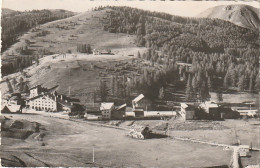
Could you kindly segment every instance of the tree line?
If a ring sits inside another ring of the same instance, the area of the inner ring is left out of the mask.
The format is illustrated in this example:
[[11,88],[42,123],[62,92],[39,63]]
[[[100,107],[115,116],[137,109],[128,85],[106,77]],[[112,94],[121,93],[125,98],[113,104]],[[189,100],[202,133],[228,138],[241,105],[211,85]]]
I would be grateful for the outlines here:
[[32,65],[35,63],[38,64],[41,56],[39,55],[25,55],[21,56],[11,55],[8,57],[13,57],[8,60],[5,60],[5,62],[2,62],[1,71],[2,75],[4,76],[9,74],[14,73],[18,71],[22,71],[23,69]]

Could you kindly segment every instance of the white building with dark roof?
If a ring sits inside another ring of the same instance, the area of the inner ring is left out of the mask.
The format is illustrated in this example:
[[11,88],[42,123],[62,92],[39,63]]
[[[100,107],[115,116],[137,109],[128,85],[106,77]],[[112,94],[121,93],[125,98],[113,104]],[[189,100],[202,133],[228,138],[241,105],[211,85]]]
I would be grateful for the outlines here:
[[43,88],[39,85],[36,86],[31,88],[30,91],[30,97],[26,102],[27,107],[28,107],[31,109],[33,109],[41,111],[54,111],[52,112],[61,111],[71,111],[71,108],[73,104],[70,100],[70,98],[69,98],[64,95],[58,95],[58,94],[54,92],[50,93],[49,91],[50,89]]
[[56,99],[56,96],[53,100],[53,98],[48,96],[49,95],[40,95],[33,97],[29,99],[27,104],[31,109],[47,111],[58,111],[58,107]]

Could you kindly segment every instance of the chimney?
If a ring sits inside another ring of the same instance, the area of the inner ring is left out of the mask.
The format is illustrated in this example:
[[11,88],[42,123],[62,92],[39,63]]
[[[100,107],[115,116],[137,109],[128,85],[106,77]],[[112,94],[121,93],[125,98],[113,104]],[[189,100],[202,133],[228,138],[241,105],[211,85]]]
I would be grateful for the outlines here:
[[63,100],[63,95],[61,95],[61,100]]
[[57,101],[56,95],[55,97],[55,101]]

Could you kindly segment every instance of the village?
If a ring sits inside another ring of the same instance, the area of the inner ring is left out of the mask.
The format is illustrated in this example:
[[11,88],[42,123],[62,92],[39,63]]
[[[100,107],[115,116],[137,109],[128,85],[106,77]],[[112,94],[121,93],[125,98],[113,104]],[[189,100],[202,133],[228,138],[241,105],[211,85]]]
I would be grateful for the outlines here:
[[[148,101],[142,93],[132,100],[132,104],[123,104],[117,107],[114,102],[102,102],[98,103],[94,102],[81,105],[79,99],[71,98],[65,95],[59,94],[56,91],[57,86],[50,88],[45,88],[40,85],[29,88],[29,94],[25,96],[18,93],[13,93],[9,99],[3,99],[2,104],[2,114],[31,114],[36,112],[38,114],[45,113],[54,114],[61,113],[69,116],[69,118],[78,120],[83,119],[89,121],[98,121],[123,120],[127,121],[142,120],[162,120],[177,119],[183,122],[195,120],[206,120],[219,121],[227,119],[237,119],[258,117],[257,110],[250,106],[249,108],[241,107],[226,107],[212,101],[208,101],[201,103],[192,103],[182,102],[179,106],[175,106],[170,110],[152,110],[151,107],[150,101]],[[167,129],[165,133],[157,133],[152,131],[147,125],[143,127],[134,127],[129,132],[128,136],[138,139],[160,138],[168,136]],[[248,145],[243,145],[239,143],[237,147],[235,146],[233,150],[238,150],[234,152],[232,157],[237,157],[236,153],[239,153],[239,157],[234,159],[239,160],[240,157],[247,157],[250,150],[252,150],[252,146]],[[234,147],[222,144],[209,143],[202,140],[179,138],[182,141],[188,141],[200,143],[205,143],[211,145],[222,146],[228,149]]]
[[257,110],[252,104],[248,103],[241,104],[238,106],[227,107],[227,105],[222,105],[212,101],[208,101],[200,103],[181,102],[178,106],[173,106],[171,110],[161,110],[157,108],[157,110],[151,109],[151,102],[147,100],[143,94],[139,95],[132,100],[132,104],[123,104],[117,107],[114,102],[99,102],[101,103],[94,102],[81,105],[79,99],[71,98],[65,95],[59,94],[55,91],[56,87],[50,88],[45,88],[38,84],[37,86],[31,87],[29,95],[22,97],[20,93],[14,93],[7,99],[3,98],[1,113],[22,113],[29,110],[42,111],[53,113],[63,112],[67,112],[68,115],[72,117],[83,118],[87,120],[132,120],[165,119],[175,117],[181,118],[183,121],[190,120],[213,120],[236,119],[244,117],[251,118],[258,116]]

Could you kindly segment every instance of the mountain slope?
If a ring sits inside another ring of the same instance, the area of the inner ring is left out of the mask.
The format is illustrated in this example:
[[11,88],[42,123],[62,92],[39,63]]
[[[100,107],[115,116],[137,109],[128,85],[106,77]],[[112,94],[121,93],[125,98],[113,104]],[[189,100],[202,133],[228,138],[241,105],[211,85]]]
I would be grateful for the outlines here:
[[198,15],[197,17],[214,18],[216,18],[224,20],[229,21],[239,26],[252,29],[259,29],[260,27],[259,9],[255,8],[251,6],[245,5],[220,5],[222,6],[218,6],[211,8],[210,8],[203,12]]

